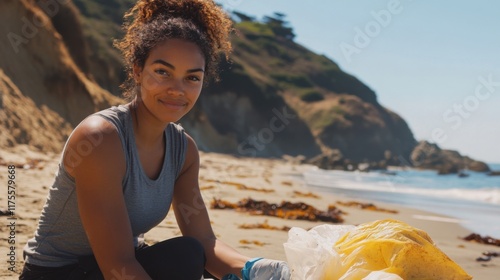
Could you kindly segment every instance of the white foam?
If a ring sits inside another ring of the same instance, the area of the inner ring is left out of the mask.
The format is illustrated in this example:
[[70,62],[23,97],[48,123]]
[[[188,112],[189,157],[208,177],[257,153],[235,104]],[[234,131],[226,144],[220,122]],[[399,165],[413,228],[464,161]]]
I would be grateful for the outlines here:
[[[377,192],[386,192],[406,194],[411,194],[434,197],[462,199],[472,201],[483,202],[500,205],[500,187],[488,187],[472,189],[458,188],[452,188],[438,189],[428,186],[420,188],[410,186],[403,184],[408,181],[397,176],[388,176],[377,173],[368,173],[333,171],[316,170],[303,173],[305,181],[308,185],[325,187],[337,189],[356,190],[363,190]],[[431,178],[418,178],[424,183],[433,179]]]
[[441,222],[454,223],[461,223],[465,222],[463,220],[445,217],[438,216],[422,215],[413,215],[412,217],[416,219],[426,220],[433,221]]

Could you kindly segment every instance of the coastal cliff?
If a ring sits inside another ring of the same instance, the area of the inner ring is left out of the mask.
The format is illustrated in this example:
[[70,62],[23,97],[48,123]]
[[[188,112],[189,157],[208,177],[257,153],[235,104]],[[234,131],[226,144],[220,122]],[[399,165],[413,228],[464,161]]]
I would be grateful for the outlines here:
[[[309,159],[319,155],[341,154],[347,162],[384,162],[388,164],[412,163],[412,155],[417,143],[407,123],[396,113],[378,103],[375,92],[352,75],[345,72],[331,59],[314,53],[294,41],[293,29],[287,25],[283,15],[279,14],[260,20],[235,12],[234,17],[236,32],[233,37],[234,53],[229,61],[223,63],[220,75],[222,82],[209,84],[204,90],[195,108],[180,122],[196,141],[201,150],[256,157],[302,156]],[[112,47],[113,39],[120,38],[123,34],[120,28],[123,14],[135,2],[131,0],[95,1],[52,1],[9,0],[0,2],[0,14],[4,22],[0,28],[0,36],[9,39],[0,41],[0,90],[2,97],[0,104],[0,128],[10,133],[2,133],[0,144],[3,148],[19,144],[28,144],[40,149],[59,150],[71,131],[83,118],[95,111],[123,102],[119,86],[125,77],[120,54]],[[436,167],[414,161],[422,168]]]
[[2,22],[0,29],[0,54],[0,89],[1,95],[0,110],[0,127],[2,131],[0,142],[1,147],[11,147],[17,144],[28,144],[41,150],[52,151],[60,150],[65,140],[71,131],[84,117],[96,111],[117,103],[119,99],[100,87],[86,76],[75,63],[62,36],[55,28],[52,22],[52,18],[40,7],[32,1],[24,0],[9,0],[0,2],[0,15]]
[[[216,152],[231,153],[243,156],[278,157],[285,155],[312,157],[335,149],[341,150],[344,156],[357,161],[383,159],[387,153],[408,159],[416,142],[406,122],[395,113],[385,108],[377,102],[376,94],[355,77],[341,70],[337,64],[325,56],[316,54],[293,41],[293,31],[279,14],[260,21],[234,11],[236,33],[233,37],[234,52],[230,62],[225,63],[221,72],[221,82],[212,84],[205,88],[196,107],[180,122],[195,139],[202,150]],[[76,0],[75,4],[81,13],[87,45],[91,46],[89,56],[90,73],[104,87],[116,95],[121,93],[117,88],[124,78],[115,74],[111,76],[106,73],[122,73],[122,66],[116,58],[119,54],[111,47],[112,39],[122,37],[119,27],[122,23],[121,17],[133,1],[112,1],[104,3]],[[101,67],[91,66],[96,63],[107,66],[104,73]]]

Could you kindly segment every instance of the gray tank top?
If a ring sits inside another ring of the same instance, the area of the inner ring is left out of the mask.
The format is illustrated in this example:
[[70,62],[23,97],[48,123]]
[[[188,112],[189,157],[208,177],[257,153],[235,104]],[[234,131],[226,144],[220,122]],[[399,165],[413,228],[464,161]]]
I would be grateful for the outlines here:
[[[184,163],[187,147],[187,140],[182,127],[173,123],[169,124],[165,131],[166,146],[163,166],[160,174],[157,179],[153,180],[148,177],[142,169],[136,148],[130,111],[127,106],[120,105],[95,113],[114,124],[118,132],[126,159],[126,172],[122,182],[123,192],[132,229],[134,245],[138,246],[140,236],[161,222],[168,213],[172,200],[174,185]],[[81,222],[78,210],[74,179],[64,170],[64,165],[60,162],[59,167],[42,212],[34,238],[29,240],[24,248],[26,262],[35,265],[50,267],[56,267],[76,263],[78,257],[93,254]]]

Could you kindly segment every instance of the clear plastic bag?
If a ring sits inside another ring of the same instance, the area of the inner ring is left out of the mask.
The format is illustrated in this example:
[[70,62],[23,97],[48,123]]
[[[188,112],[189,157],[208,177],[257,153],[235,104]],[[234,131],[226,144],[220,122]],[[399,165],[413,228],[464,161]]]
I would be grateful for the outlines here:
[[[349,225],[328,225],[326,224],[317,226],[307,231],[301,228],[294,227],[290,229],[288,240],[284,245],[284,249],[293,280],[314,280],[325,279],[325,273],[327,268],[342,266],[339,254],[332,248],[338,239],[349,231],[355,228],[355,226]],[[397,275],[379,271],[374,271],[364,278],[364,280],[403,280]]]
[[308,231],[301,228],[294,227],[289,230],[288,236],[288,240],[284,245],[284,250],[286,255],[287,261],[292,273],[292,279],[297,280],[313,280],[322,279],[326,265],[335,265],[331,262],[335,260],[340,261],[338,255],[333,249],[333,244],[348,231],[354,228],[354,226],[346,225],[325,225],[316,226]]

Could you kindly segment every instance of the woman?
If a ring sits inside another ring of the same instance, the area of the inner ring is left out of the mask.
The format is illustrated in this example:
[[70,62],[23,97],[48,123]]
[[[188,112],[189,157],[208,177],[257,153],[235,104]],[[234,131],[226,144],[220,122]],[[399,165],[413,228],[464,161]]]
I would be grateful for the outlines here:
[[[198,185],[199,155],[195,142],[175,123],[193,107],[200,94],[204,82],[215,75],[215,67],[221,51],[227,56],[231,48],[229,37],[231,22],[225,13],[212,0],[140,0],[126,16],[132,19],[126,27],[126,36],[116,44],[124,55],[129,73],[126,91],[132,102],[93,114],[77,126],[66,143],[56,177],[43,210],[35,236],[27,244],[24,250],[26,263],[19,279],[201,279],[205,268],[218,278],[239,276],[245,279],[289,279],[288,268],[284,262],[265,259],[252,259],[242,255],[215,237]],[[146,246],[140,237],[163,220],[171,204],[183,236]]]

